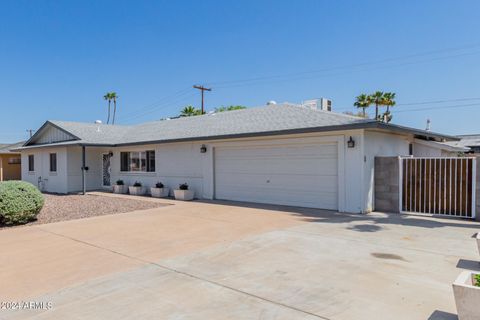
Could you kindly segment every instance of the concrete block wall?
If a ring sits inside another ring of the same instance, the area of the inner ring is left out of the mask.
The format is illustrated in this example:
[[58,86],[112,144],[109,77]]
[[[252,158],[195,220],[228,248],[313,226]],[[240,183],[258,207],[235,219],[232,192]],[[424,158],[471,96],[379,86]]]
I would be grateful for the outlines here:
[[398,157],[375,157],[374,178],[375,176],[374,195],[374,211],[380,211],[398,213],[399,211],[399,166]]

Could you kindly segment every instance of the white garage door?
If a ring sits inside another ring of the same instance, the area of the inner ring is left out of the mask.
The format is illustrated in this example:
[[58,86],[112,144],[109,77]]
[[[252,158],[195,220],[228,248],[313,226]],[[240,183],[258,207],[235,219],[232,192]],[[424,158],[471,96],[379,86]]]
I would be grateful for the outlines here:
[[220,147],[215,149],[215,196],[218,199],[276,204],[337,210],[338,206],[338,150],[336,141],[331,143],[299,144],[285,144],[272,146]]

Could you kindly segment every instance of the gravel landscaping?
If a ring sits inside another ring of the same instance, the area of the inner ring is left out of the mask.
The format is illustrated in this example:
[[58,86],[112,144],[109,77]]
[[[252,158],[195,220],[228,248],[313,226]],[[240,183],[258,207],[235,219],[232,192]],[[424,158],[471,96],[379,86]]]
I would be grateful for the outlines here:
[[45,204],[38,216],[36,221],[29,222],[27,225],[36,224],[42,224],[90,217],[129,212],[136,210],[142,210],[165,206],[165,204],[149,201],[106,196],[92,195],[60,195],[44,194],[45,198]]

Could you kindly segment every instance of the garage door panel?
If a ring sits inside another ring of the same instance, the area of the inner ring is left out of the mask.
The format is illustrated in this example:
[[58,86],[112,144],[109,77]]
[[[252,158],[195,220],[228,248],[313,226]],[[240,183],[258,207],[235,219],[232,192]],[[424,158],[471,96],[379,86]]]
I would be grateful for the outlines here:
[[[222,179],[221,183],[224,188],[220,189],[229,189],[234,187],[239,188],[260,188],[264,189],[269,188],[290,191],[298,190],[307,191],[314,190],[311,192],[329,192],[336,193],[338,186],[337,176],[321,176],[323,177],[308,175],[301,176],[293,175],[272,176],[267,174],[252,174],[248,173],[239,175],[235,173],[224,173]],[[302,180],[301,183],[295,182],[298,178]]]
[[230,160],[223,162],[217,162],[216,171],[218,173],[235,173],[239,174],[254,173],[263,174],[261,173],[278,174],[285,174],[324,175],[330,175],[334,172],[337,172],[337,159],[322,159],[318,158],[308,159],[289,159],[273,158],[270,160],[261,160],[257,159],[241,160]]
[[[303,192],[296,190],[292,190],[286,195],[285,190],[277,190],[270,188],[251,188],[249,189],[232,186],[233,187],[221,193],[217,198],[238,201],[252,202],[285,205],[318,208],[321,203],[321,208],[335,210],[337,207],[337,201],[338,201],[336,192],[324,192],[319,194],[318,192],[310,190]],[[257,196],[261,194],[261,199]]]
[[332,209],[337,209],[338,201],[338,148],[336,143],[330,143],[279,145],[215,148],[215,198],[220,199],[288,205]]
[[337,158],[337,144],[322,144],[321,148],[316,145],[304,145],[300,144],[293,146],[267,146],[245,147],[227,147],[217,150],[216,158],[221,159],[249,159],[247,158],[259,159],[263,158],[268,159],[278,157],[300,157],[304,158],[309,156],[314,157],[318,157]]

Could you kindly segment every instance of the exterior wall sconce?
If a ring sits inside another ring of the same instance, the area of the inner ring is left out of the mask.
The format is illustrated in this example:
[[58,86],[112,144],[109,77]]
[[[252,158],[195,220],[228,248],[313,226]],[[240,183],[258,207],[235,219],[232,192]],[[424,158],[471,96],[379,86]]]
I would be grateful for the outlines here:
[[355,146],[355,142],[352,137],[351,135],[349,139],[347,142],[348,149],[349,148],[354,148]]
[[112,157],[113,156],[113,152],[111,150],[109,153],[109,157]]
[[207,147],[204,145],[202,145],[200,149],[201,154],[202,153],[206,153],[207,151]]

